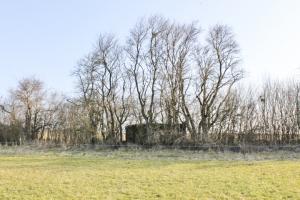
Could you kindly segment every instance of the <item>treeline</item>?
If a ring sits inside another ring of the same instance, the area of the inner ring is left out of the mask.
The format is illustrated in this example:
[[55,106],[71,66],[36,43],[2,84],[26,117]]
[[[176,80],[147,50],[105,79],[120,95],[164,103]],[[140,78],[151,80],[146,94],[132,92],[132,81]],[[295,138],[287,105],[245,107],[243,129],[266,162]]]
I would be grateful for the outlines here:
[[[1,101],[0,138],[1,143],[15,143],[19,144],[29,141],[48,141],[67,144],[98,143],[118,144],[125,140],[125,126],[132,124],[143,124],[147,135],[151,136],[157,134],[153,127],[157,124],[165,124],[171,127],[175,127],[179,124],[185,124],[187,129],[186,134],[180,135],[174,132],[166,132],[171,136],[168,144],[201,144],[205,143],[228,144],[239,144],[243,143],[260,144],[290,144],[299,142],[300,115],[299,106],[299,87],[295,81],[278,82],[274,81],[266,81],[259,89],[242,87],[238,82],[243,78],[244,74],[240,61],[239,47],[230,28],[223,25],[216,25],[207,31],[202,31],[196,23],[184,24],[173,22],[160,16],[156,16],[141,20],[130,30],[125,43],[121,44],[114,35],[100,35],[94,49],[79,61],[73,72],[73,76],[76,80],[77,97],[71,98],[47,92],[42,82],[34,78],[28,78],[20,81],[17,87],[11,91],[9,96]],[[153,143],[161,143],[155,139],[144,142]]]

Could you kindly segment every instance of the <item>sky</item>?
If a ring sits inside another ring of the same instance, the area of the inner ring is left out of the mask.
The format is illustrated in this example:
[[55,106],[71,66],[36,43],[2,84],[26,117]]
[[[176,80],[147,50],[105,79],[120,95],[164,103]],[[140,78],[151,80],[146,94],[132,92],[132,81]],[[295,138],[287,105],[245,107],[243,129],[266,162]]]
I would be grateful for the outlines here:
[[256,84],[261,82],[267,77],[273,79],[299,78],[300,74],[300,0],[294,0],[125,0],[42,0],[0,0],[0,96],[6,95],[9,89],[16,87],[18,80],[28,77],[35,77],[44,81],[47,88],[71,95],[75,92],[74,79],[71,74],[78,61],[91,50],[98,37],[101,33],[113,33],[122,40],[126,39],[129,31],[142,16],[161,15],[165,17],[182,23],[196,21],[202,28],[204,32],[216,24],[225,24],[231,27],[241,48],[242,66],[246,72],[245,82]]

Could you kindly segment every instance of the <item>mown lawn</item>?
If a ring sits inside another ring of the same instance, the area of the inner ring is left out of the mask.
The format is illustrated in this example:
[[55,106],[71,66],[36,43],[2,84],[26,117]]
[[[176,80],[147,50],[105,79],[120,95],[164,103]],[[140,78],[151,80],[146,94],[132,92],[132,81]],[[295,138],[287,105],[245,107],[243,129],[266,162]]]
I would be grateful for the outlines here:
[[296,160],[276,161],[217,161],[168,159],[163,157],[158,159],[134,159],[119,157],[84,155],[4,155],[0,156],[0,199],[77,199],[184,199],[300,199],[300,161]]

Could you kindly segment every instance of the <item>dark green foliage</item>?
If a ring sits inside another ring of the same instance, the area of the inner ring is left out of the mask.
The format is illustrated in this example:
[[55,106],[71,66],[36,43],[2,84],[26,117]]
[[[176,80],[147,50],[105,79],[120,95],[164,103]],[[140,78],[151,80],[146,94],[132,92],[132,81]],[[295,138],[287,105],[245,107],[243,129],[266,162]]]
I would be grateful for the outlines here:
[[21,125],[17,123],[17,124],[8,125],[2,124],[0,124],[0,143],[3,145],[19,145],[21,141],[22,131],[23,131]]
[[130,125],[126,127],[126,142],[131,143],[144,145],[145,144],[156,144],[171,145],[175,143],[177,139],[185,138],[186,136],[186,126],[183,122],[183,124],[172,125],[168,124],[154,123],[156,124],[148,124],[150,125],[142,124],[138,124]]

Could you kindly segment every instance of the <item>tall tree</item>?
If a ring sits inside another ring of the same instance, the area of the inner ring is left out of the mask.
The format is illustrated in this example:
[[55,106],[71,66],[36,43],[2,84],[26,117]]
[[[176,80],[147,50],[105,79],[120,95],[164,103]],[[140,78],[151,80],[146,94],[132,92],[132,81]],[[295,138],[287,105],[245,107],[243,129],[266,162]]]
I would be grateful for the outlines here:
[[238,45],[230,28],[226,26],[217,25],[208,32],[207,43],[205,46],[198,49],[195,55],[196,63],[199,71],[198,72],[197,80],[198,84],[197,93],[196,97],[198,101],[200,110],[200,119],[198,123],[198,135],[202,141],[208,141],[210,130],[218,120],[224,119],[228,113],[224,108],[225,103],[230,96],[233,87],[243,76],[243,72],[239,66],[240,61]]
[[41,115],[45,93],[43,86],[43,84],[40,80],[33,78],[26,78],[18,82],[17,89],[11,91],[12,96],[17,102],[21,108],[23,113],[25,136],[27,140],[33,140],[37,139],[39,131],[43,128],[42,119]]

